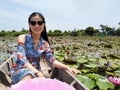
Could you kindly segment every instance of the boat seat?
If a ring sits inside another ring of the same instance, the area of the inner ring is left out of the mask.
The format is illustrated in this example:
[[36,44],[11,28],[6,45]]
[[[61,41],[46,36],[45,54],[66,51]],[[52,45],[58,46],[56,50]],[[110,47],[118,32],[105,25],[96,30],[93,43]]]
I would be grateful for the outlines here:
[[49,63],[44,57],[41,57],[40,60],[41,71],[46,78],[50,78],[51,76],[52,70],[53,68]]

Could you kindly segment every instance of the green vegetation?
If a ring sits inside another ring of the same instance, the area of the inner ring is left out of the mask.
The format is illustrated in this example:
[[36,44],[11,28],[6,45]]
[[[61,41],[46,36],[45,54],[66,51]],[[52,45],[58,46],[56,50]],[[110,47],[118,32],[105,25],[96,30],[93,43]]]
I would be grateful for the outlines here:
[[21,31],[11,30],[13,31],[8,31],[2,30],[0,33],[0,37],[15,37],[20,35],[21,34],[28,33],[28,30],[22,29]]
[[51,43],[54,50],[54,54],[57,60],[58,60],[73,68],[77,69],[79,72],[77,76],[78,79],[91,90],[118,90],[115,85],[108,80],[109,77],[111,76],[120,77],[120,37],[115,37],[109,36],[111,37],[106,36],[102,37],[94,36],[75,36],[77,37],[69,36],[59,36],[61,37],[55,36],[57,37],[50,37]]
[[[92,26],[85,28],[87,29],[75,29],[71,31],[69,30],[65,30],[63,33],[62,30],[48,30],[48,35],[51,36],[101,36],[99,37],[106,36],[120,36],[120,27],[118,28],[110,27],[106,25],[100,25],[101,29],[94,29],[94,27],[90,27]],[[25,30],[24,27],[21,31],[17,31],[15,30],[9,31],[1,30],[0,32],[0,36],[11,36],[15,37],[19,35],[24,33],[28,33],[29,31],[30,30]]]
[[[85,85],[90,89],[88,90],[118,90],[120,89],[116,89],[116,85],[107,80],[111,76],[116,77],[120,77],[120,37],[114,36],[103,36],[105,37],[99,36],[90,36],[86,35],[88,36],[51,36],[49,37],[52,49],[52,53],[53,53],[56,59],[63,63],[64,63],[69,66],[78,70],[79,73],[78,73],[76,77]],[[0,58],[1,59],[0,62],[2,63],[7,57],[3,56],[5,52],[6,53],[10,53],[10,55],[16,51],[17,39],[16,37],[0,37],[0,44],[1,42],[0,48],[1,52],[4,52]],[[59,30],[58,32],[60,33]],[[57,31],[56,33],[58,34]]]
[[[64,63],[69,66],[78,70],[79,72],[77,76],[76,77],[85,85],[91,90],[117,90],[115,85],[109,81],[108,82],[108,77],[112,76],[119,77],[120,77],[120,36],[120,27],[118,28],[113,28],[106,25],[100,25],[101,29],[95,29],[92,27],[88,27],[85,29],[74,29],[73,31],[67,30],[63,32],[61,31],[63,30],[49,30],[48,33],[52,49],[53,49],[54,55],[56,59]],[[16,37],[14,40],[13,38],[21,34],[27,33],[30,31],[28,30],[23,29],[20,31],[11,30],[13,31],[7,31],[3,30],[0,32],[1,42],[2,43],[0,49],[4,52],[8,51],[11,47],[8,47],[10,43],[11,42],[16,43]],[[6,37],[10,37],[11,38],[6,38]]]

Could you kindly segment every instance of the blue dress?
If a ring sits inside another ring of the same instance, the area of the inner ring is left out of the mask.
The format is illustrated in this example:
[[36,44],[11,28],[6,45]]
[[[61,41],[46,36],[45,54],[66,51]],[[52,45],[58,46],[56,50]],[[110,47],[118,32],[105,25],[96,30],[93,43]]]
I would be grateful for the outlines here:
[[19,41],[17,48],[17,52],[18,52],[16,59],[15,57],[16,63],[16,65],[12,67],[11,72],[11,77],[13,81],[13,83],[17,83],[18,82],[23,78],[29,74],[31,74],[33,78],[34,76],[35,78],[35,73],[32,71],[24,67],[26,65],[24,64],[31,63],[36,69],[40,70],[41,68],[39,63],[41,55],[42,56],[44,56],[46,60],[48,60],[51,65],[55,60],[55,57],[52,55],[50,46],[48,47],[46,47],[45,42],[46,42],[41,36],[40,41],[37,47],[36,48],[35,50],[34,47],[34,42],[32,37],[31,34],[26,34],[26,37],[25,44],[21,44]]

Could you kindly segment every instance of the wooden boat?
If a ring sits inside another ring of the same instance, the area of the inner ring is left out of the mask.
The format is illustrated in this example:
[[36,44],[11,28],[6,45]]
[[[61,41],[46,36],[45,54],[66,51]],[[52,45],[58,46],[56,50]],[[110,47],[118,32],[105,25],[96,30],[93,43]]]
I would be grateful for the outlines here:
[[[46,77],[51,77],[52,79],[55,78],[61,81],[68,83],[68,84],[73,86],[76,90],[90,90],[85,86],[78,80],[77,79],[77,78],[72,75],[68,71],[61,69],[55,68],[51,69],[51,68],[48,64],[47,62],[46,64],[44,60],[40,60],[41,62],[40,61],[41,66],[42,68],[43,66],[42,71]],[[14,63],[14,60],[15,54],[14,54],[4,62],[0,67],[0,79],[1,81],[0,86],[0,90],[8,90],[9,87],[8,87],[11,83],[12,81],[8,74],[10,70],[10,69]],[[51,73],[48,72],[51,71]]]

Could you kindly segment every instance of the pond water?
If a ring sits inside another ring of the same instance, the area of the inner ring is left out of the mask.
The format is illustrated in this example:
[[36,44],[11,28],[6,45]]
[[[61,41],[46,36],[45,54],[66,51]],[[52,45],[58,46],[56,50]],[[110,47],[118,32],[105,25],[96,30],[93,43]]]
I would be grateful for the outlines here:
[[0,65],[7,59],[12,55],[10,53],[0,52]]

